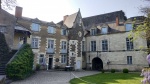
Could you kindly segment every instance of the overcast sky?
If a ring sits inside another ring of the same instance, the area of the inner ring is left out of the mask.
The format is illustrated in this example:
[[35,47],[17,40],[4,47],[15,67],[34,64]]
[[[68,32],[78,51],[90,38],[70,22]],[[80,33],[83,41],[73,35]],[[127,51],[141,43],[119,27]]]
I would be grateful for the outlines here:
[[[87,17],[102,14],[116,11],[123,10],[128,18],[130,17],[142,15],[142,13],[140,13],[139,8],[144,6],[148,4],[142,0],[17,0],[18,6],[23,7],[23,16],[33,18],[38,18],[38,19],[50,22],[52,21],[56,23],[62,20],[64,15],[69,15],[76,12],[80,9],[82,16],[83,17]],[[13,14],[14,14],[14,11],[9,12]]]

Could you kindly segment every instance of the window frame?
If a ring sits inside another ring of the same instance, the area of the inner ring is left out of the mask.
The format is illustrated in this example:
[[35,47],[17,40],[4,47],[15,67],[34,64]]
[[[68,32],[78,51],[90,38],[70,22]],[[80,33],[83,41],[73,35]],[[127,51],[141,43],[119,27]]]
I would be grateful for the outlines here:
[[50,39],[48,39],[48,49],[54,49],[54,40]]
[[108,41],[106,39],[101,41],[102,43],[102,51],[108,51]]
[[92,36],[97,35],[97,29],[91,29],[91,35],[94,35]]
[[61,49],[63,50],[67,50],[67,41],[61,41]]
[[39,46],[39,39],[37,38],[32,38],[32,40],[31,47],[34,48],[38,48]]
[[[40,30],[40,25],[37,23],[32,23],[31,30],[35,32],[39,32]],[[36,30],[35,31],[35,29],[36,29]]]
[[51,26],[48,26],[48,31],[47,29],[48,34],[54,34],[55,32],[55,28]]
[[[107,34],[108,32],[108,27],[102,27],[101,30],[101,34]],[[106,29],[106,32],[103,32],[103,29]]]
[[66,54],[62,54],[61,57],[61,63],[64,64],[67,62],[67,55]]
[[[44,54],[40,54],[39,57],[39,64],[44,64],[45,60],[44,59]],[[41,58],[41,56],[42,56],[42,57]],[[42,61],[42,62],[41,63],[41,61]]]
[[62,35],[66,36],[67,34],[67,29],[63,28],[61,30],[61,35]]
[[[132,23],[126,23],[125,26],[126,31],[130,31],[133,30],[133,26]],[[131,25],[129,26],[127,28],[127,25]]]
[[82,41],[82,51],[85,51],[85,41]]
[[134,37],[128,38],[127,36],[126,41],[126,49],[129,50],[133,50],[134,49],[133,38]]
[[132,56],[127,56],[127,64],[129,65],[133,64],[133,61]]
[[91,41],[91,51],[96,51],[96,41]]

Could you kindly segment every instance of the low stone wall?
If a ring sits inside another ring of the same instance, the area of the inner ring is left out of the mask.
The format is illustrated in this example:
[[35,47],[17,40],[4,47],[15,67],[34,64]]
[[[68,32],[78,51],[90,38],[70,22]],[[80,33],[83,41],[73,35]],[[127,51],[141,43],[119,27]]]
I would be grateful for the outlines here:
[[0,75],[0,84],[5,84],[6,76],[4,75]]

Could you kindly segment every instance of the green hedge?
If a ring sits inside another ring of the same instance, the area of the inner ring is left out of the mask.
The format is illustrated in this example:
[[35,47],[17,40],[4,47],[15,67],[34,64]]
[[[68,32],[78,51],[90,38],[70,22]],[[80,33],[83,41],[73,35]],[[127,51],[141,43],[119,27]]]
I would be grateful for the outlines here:
[[4,34],[0,32],[0,58],[4,56],[7,56],[9,52],[9,48],[6,42]]
[[7,65],[6,69],[6,73],[7,77],[14,80],[23,79],[31,75],[33,66],[34,55],[31,48],[29,44],[25,44],[22,49],[20,49],[18,53],[17,54],[17,55],[12,62]]

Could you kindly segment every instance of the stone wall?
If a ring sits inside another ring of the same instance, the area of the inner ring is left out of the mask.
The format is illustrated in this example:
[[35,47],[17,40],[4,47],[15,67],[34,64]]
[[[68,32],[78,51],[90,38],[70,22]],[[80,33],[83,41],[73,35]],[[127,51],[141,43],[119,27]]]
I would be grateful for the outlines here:
[[0,84],[5,84],[6,77],[2,75],[1,77],[0,75]]
[[[90,42],[92,41],[96,41],[96,51],[94,52],[88,52],[86,56],[87,58],[87,62],[90,63],[92,63],[93,58],[97,57],[98,56],[103,62],[103,68],[106,69],[119,69],[128,68],[130,70],[140,70],[144,67],[149,65],[148,64],[146,60],[147,53],[146,55],[145,51],[140,50],[141,45],[144,48],[142,49],[146,49],[147,45],[147,44],[146,40],[141,38],[137,38],[136,40],[133,40],[134,50],[128,51],[126,48],[126,38],[128,37],[129,33],[130,32],[125,32],[123,33],[110,34],[104,35],[94,36],[90,36],[86,38],[87,42],[86,40],[87,51],[90,51],[90,44],[91,46]],[[101,41],[105,39],[109,40],[108,41],[108,51],[104,52],[102,52],[102,46]],[[132,56],[132,64],[127,64],[127,56]],[[109,59],[110,63],[108,66],[107,63]],[[90,56],[90,62],[89,61],[89,57],[87,56]]]

